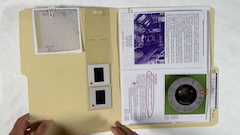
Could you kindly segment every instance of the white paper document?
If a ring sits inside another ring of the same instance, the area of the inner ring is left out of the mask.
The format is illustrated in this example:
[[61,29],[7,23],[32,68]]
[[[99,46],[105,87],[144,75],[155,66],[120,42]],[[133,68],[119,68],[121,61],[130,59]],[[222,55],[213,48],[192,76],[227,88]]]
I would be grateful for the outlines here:
[[208,51],[210,46],[209,41],[209,21],[208,10],[188,11],[164,11],[158,10],[143,12],[139,9],[135,13],[132,9],[131,12],[124,12],[127,10],[121,10],[119,16],[119,35],[121,71],[121,90],[122,112],[122,120],[123,124],[165,123],[186,122],[200,122],[209,121],[209,87],[209,66],[210,51]]
[[[207,55],[207,47],[206,49],[207,41],[207,11],[189,11],[187,12],[176,12],[154,13],[148,13],[144,14],[140,13],[136,13],[120,14],[119,18],[121,22],[119,22],[120,26],[120,37],[121,65],[121,69],[143,69],[166,68],[174,68],[174,66],[178,66],[178,68],[187,68],[191,67],[195,68],[202,67],[206,67]],[[147,19],[151,17],[153,24]],[[153,66],[150,64],[156,64]]]
[[40,9],[42,8],[38,9],[33,9],[32,12],[33,26],[34,40],[35,54],[38,55],[50,54],[69,53],[73,53],[82,52],[82,48],[81,33],[80,24],[79,9],[77,8],[52,8],[54,9],[47,8]]

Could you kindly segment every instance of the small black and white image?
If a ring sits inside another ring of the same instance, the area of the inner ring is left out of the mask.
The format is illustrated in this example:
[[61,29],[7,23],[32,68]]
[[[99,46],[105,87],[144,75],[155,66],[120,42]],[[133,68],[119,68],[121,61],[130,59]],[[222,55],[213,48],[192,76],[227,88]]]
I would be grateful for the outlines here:
[[95,65],[88,65],[88,82],[89,86],[93,86],[108,85],[110,84],[110,75],[109,64],[97,64]]
[[100,91],[96,91],[96,104],[105,104],[105,90],[98,90]]
[[112,106],[111,99],[112,101],[111,92],[111,87],[91,87],[93,88],[89,88],[89,108],[93,109],[100,108],[105,108],[110,107]]
[[164,35],[164,34],[165,13],[150,13],[148,14],[135,14],[134,17],[134,48],[135,64],[165,64]]
[[104,71],[103,67],[101,68],[94,68],[94,77],[95,79],[94,78],[95,82],[104,82]]

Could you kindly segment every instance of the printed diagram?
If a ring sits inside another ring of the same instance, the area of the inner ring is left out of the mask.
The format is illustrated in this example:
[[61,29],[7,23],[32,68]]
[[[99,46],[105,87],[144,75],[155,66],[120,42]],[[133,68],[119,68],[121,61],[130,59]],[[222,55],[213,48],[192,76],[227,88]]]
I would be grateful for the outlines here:
[[164,31],[165,13],[154,13],[150,14],[135,14],[134,17],[134,46],[135,64],[164,64],[165,62],[164,35]]

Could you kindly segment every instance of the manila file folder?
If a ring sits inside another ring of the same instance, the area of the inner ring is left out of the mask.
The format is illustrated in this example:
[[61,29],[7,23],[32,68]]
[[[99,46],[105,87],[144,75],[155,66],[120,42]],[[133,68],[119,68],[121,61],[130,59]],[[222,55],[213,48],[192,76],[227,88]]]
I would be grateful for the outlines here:
[[[117,120],[121,121],[121,112],[120,69],[119,54],[118,31],[118,15],[119,9],[113,8],[79,8],[77,12],[79,12],[79,22],[81,30],[75,32],[81,39],[80,44],[78,37],[73,38],[71,46],[67,48],[61,47],[49,47],[43,45],[44,39],[50,37],[42,37],[39,39],[34,40],[34,30],[33,23],[35,21],[36,30],[44,31],[39,25],[39,16],[33,21],[33,14],[32,9],[26,9],[20,12],[19,20],[20,34],[21,73],[28,78],[29,107],[30,119],[30,123],[34,123],[43,120],[48,119],[52,121],[50,129],[48,133],[50,135],[75,135],[109,131],[111,126],[113,126],[115,121]],[[105,87],[111,87],[110,99],[111,101],[109,106],[103,109],[100,108],[92,109],[91,98],[89,90],[93,88],[90,84],[88,73],[88,65],[95,64],[103,64],[101,63],[109,64],[109,72],[108,76],[110,77],[109,83],[102,85]],[[188,123],[175,123],[159,124],[133,125],[128,127],[132,129],[161,128],[184,127],[214,126],[218,121],[218,108],[210,110],[210,122]],[[211,73],[218,73],[218,69],[214,65],[214,56],[213,52],[214,46],[214,11],[211,7],[210,13],[211,51]],[[50,51],[54,48],[58,50],[64,49],[75,50],[82,50],[82,52],[49,54],[41,55],[35,55],[34,41],[36,41],[41,51],[46,51],[40,47]],[[60,14],[56,9],[55,15]],[[217,102],[218,104],[218,98],[216,98]]]

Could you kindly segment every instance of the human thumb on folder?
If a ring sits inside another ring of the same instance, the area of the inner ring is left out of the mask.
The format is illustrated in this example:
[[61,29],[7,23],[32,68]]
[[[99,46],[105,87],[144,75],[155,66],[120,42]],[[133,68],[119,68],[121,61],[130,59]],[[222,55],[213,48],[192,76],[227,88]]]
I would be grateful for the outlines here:
[[115,122],[115,128],[113,125],[111,128],[111,132],[115,135],[138,135],[138,134],[130,129],[123,125],[118,121]]
[[[9,135],[30,135],[30,130],[28,130],[30,125],[29,124],[29,114],[27,114],[23,116],[18,119],[15,124],[12,130]],[[36,132],[32,135],[46,135],[51,123],[51,122],[47,120],[40,123],[37,123],[32,126],[33,128],[31,129],[31,133],[34,132]]]
[[[18,119],[15,124],[12,130],[9,135],[30,135],[30,132],[34,132],[34,134],[32,135],[46,135],[51,123],[51,122],[47,120],[42,122],[36,123],[32,125],[31,124],[31,129],[30,131],[29,124],[29,114],[26,114]],[[115,126],[113,126],[110,128],[111,132],[115,135],[138,135],[138,134],[120,123],[121,122],[117,121],[115,122]]]

